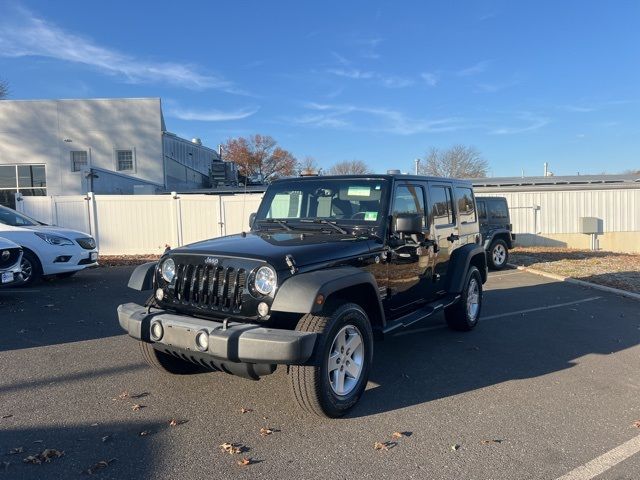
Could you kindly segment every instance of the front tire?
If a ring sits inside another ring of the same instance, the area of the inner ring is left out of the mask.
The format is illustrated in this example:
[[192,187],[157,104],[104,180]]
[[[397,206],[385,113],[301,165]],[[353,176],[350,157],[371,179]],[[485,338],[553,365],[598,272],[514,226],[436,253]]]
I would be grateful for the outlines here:
[[508,247],[505,241],[501,239],[495,239],[491,244],[489,249],[487,253],[487,257],[489,262],[489,266],[494,270],[501,270],[505,268],[508,264],[509,252]]
[[473,329],[477,324],[480,315],[482,304],[482,281],[479,270],[474,266],[470,266],[467,275],[464,288],[459,301],[453,305],[445,308],[445,318],[448,325],[452,330],[461,331],[468,331]]
[[175,357],[169,354],[157,350],[150,344],[139,340],[139,347],[143,358],[148,365],[165,373],[176,375],[184,375],[203,372],[203,368],[197,365]]
[[297,323],[296,331],[319,333],[311,366],[291,366],[289,372],[290,387],[297,404],[305,411],[323,417],[336,418],[345,415],[359,400],[366,386],[373,358],[373,334],[368,316],[358,304],[346,303],[338,307],[332,314],[325,316],[307,314]]
[[35,254],[29,251],[25,250],[22,257],[21,266],[23,280],[17,287],[27,287],[35,283],[42,278],[42,269],[41,262]]

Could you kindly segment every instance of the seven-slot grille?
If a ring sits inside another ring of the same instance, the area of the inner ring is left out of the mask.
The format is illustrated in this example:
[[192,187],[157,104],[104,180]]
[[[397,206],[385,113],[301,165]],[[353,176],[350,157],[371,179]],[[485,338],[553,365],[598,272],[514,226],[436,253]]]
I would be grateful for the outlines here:
[[183,263],[176,263],[176,281],[173,299],[173,303],[194,306],[205,309],[222,311],[239,312],[241,308],[246,279],[246,273],[245,269],[226,266]]

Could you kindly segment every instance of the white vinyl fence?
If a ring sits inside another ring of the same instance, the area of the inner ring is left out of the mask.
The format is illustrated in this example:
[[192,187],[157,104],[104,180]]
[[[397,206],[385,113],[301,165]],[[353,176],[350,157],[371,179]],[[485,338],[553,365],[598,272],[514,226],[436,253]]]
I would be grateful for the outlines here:
[[257,209],[263,194],[217,195],[95,195],[90,193],[84,196],[18,197],[17,206],[18,210],[42,222],[82,231],[95,237],[101,254],[108,255],[139,254],[161,254],[167,246],[175,247],[202,240],[241,232],[249,229],[248,216]]

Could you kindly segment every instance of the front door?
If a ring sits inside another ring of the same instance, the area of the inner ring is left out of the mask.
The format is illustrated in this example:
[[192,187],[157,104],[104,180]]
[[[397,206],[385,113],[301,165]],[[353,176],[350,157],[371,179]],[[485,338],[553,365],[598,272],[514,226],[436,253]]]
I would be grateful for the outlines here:
[[425,185],[411,182],[396,182],[392,199],[391,212],[392,218],[398,214],[420,214],[423,219],[423,228],[421,233],[412,235],[391,234],[389,241],[388,264],[388,278],[389,294],[388,303],[392,316],[401,315],[404,311],[415,308],[417,304],[424,303],[426,299],[426,292],[431,279],[431,259],[428,250],[424,248],[424,241],[428,234],[427,219],[425,205],[426,192]]
[[435,257],[434,274],[434,288],[437,293],[444,293],[446,285],[448,267],[451,253],[457,245],[459,240],[459,234],[456,222],[456,212],[454,208],[453,193],[451,184],[445,183],[429,182],[429,196],[431,208],[431,219],[434,229],[434,240],[438,247],[438,250]]

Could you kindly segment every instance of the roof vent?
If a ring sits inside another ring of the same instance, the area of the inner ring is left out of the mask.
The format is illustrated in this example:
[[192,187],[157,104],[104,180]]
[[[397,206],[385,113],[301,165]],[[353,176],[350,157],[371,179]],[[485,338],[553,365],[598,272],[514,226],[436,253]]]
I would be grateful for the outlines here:
[[191,142],[197,145],[201,146],[202,144],[202,143],[201,139],[196,137],[197,138],[192,138]]
[[401,174],[401,170],[397,169],[389,169],[391,170],[387,170],[387,174],[390,175],[396,175]]

